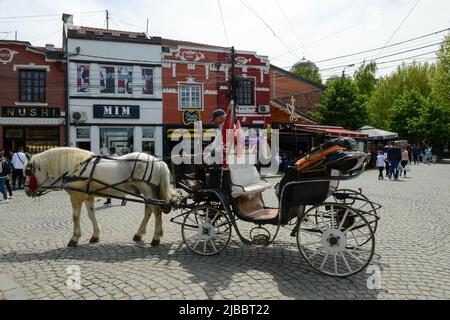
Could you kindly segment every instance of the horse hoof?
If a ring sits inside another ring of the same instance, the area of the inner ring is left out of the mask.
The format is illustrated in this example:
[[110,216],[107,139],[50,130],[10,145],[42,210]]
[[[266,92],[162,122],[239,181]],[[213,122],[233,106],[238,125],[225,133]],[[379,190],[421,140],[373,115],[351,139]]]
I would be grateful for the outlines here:
[[99,242],[99,238],[93,237],[89,240],[89,243],[98,243]]
[[133,237],[133,241],[138,242],[142,241],[142,237],[137,235],[136,235]]
[[151,245],[152,246],[159,246],[160,242],[160,240],[154,240],[156,239],[152,240]]
[[70,247],[77,247],[78,243],[77,241],[71,240],[70,240],[67,246]]

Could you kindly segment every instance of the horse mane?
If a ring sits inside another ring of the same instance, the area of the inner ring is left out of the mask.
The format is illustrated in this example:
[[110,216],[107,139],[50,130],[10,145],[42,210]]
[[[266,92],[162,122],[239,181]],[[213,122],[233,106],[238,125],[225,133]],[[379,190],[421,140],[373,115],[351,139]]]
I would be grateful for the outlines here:
[[30,161],[33,166],[38,170],[39,170],[42,177],[57,178],[68,172],[69,176],[78,166],[82,162],[90,158],[93,154],[92,152],[77,148],[63,147],[48,150],[33,156]]

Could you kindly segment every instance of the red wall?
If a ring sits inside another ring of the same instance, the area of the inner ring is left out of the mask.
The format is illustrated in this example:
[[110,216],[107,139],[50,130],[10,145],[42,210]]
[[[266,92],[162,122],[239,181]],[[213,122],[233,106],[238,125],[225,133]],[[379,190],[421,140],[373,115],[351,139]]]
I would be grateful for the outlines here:
[[[47,61],[44,53],[38,53],[27,50],[27,44],[22,44],[4,43],[0,42],[0,48],[7,48],[18,52],[14,56],[12,61],[6,64],[0,63],[0,107],[15,106],[15,102],[19,102],[19,70],[13,71],[13,65],[23,64],[27,65],[31,63],[38,65],[46,65],[50,66],[50,72],[46,72],[46,103],[48,103],[48,107],[59,107],[61,112],[66,111],[65,82],[66,64],[60,61],[56,62]],[[66,142],[65,133],[65,125],[60,125],[60,143],[62,146]],[[0,149],[3,148],[3,130],[0,124]],[[32,104],[29,105],[34,107]]]

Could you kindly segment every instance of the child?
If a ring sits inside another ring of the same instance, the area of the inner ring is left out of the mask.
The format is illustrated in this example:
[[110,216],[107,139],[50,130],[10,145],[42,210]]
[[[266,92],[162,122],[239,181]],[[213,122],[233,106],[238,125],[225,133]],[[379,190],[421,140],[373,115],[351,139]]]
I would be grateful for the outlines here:
[[384,155],[382,150],[380,150],[379,149],[377,158],[376,163],[376,165],[379,171],[379,180],[380,180],[384,179],[383,175],[383,171],[385,166],[385,155]]

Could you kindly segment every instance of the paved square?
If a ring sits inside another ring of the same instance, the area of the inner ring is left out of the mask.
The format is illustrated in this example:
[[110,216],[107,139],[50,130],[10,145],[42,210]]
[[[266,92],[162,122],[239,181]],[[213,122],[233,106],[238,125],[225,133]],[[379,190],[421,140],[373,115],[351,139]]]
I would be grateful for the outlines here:
[[[377,171],[371,170],[354,180],[341,183],[341,188],[362,188],[365,195],[384,206],[379,212],[381,217],[376,235],[376,250],[371,264],[381,269],[381,289],[368,290],[367,282],[371,274],[363,272],[345,279],[337,279],[316,273],[300,256],[294,239],[289,236],[290,230],[282,228],[279,240],[268,248],[248,247],[241,244],[235,234],[229,246],[219,256],[205,257],[194,255],[183,244],[179,226],[169,222],[170,215],[164,216],[164,236],[159,247],[150,247],[154,224],[151,218],[144,244],[136,244],[131,240],[139,225],[143,214],[143,205],[129,203],[123,208],[118,201],[113,201],[113,207],[105,208],[97,201],[97,215],[102,231],[100,244],[87,244],[93,230],[84,208],[82,216],[82,237],[78,248],[66,248],[72,233],[71,210],[67,193],[55,192],[34,200],[19,192],[11,203],[0,205],[0,299],[28,298],[33,299],[356,299],[450,299],[450,164],[421,165],[413,166],[409,176],[398,182],[377,179]],[[66,281],[80,271],[80,290],[69,290]],[[265,193],[266,204],[277,205],[272,189]],[[270,179],[274,184],[280,179]]]

